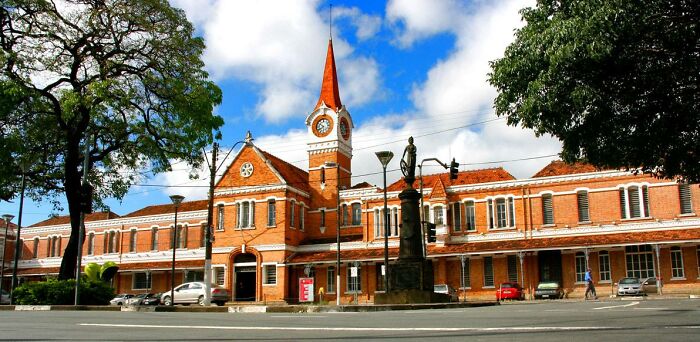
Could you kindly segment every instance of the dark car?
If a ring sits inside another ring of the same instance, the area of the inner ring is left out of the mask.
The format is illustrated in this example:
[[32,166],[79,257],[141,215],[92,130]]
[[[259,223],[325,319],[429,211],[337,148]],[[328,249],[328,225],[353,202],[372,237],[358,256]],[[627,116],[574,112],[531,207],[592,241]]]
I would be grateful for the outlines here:
[[559,282],[553,281],[544,281],[539,283],[534,293],[534,299],[560,299],[564,297],[564,292]]
[[523,290],[517,282],[505,282],[500,284],[499,288],[496,291],[496,299],[500,301],[500,300],[507,299],[524,300],[524,294]]

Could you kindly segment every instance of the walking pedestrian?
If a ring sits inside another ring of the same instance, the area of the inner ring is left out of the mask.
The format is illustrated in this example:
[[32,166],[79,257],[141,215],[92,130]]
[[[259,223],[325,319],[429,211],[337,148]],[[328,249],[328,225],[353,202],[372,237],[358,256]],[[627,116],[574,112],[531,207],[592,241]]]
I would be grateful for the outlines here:
[[587,268],[584,279],[586,283],[585,300],[589,299],[589,294],[591,294],[593,298],[594,299],[598,299],[593,282],[593,280],[591,274],[591,269]]

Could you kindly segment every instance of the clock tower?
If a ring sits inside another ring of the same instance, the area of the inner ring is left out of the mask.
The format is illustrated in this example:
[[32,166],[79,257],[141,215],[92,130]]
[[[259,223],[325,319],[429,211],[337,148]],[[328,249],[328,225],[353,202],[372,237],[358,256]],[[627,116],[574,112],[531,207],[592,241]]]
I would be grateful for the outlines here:
[[[341,189],[350,187],[351,181],[352,135],[353,123],[350,114],[341,102],[332,43],[332,38],[328,43],[328,47],[320,95],[314,110],[308,115],[305,122],[308,130],[309,176],[310,187],[313,193],[312,208],[331,208],[335,211],[338,191],[336,187],[339,183]],[[328,226],[335,226],[335,223],[329,223]]]

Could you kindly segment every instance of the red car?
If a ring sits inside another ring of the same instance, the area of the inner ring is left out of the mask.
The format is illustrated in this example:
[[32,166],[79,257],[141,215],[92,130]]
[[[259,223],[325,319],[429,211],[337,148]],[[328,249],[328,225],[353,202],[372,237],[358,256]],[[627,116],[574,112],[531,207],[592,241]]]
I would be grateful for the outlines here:
[[496,299],[500,301],[500,300],[507,299],[524,300],[524,294],[523,290],[518,283],[514,282],[505,282],[500,284],[499,288],[496,291]]

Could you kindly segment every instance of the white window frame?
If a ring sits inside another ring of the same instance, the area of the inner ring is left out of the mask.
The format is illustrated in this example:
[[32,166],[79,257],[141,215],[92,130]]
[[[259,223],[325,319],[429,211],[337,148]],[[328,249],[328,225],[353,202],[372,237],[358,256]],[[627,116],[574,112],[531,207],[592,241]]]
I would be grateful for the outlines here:
[[243,200],[236,203],[237,213],[237,218],[236,229],[255,229],[255,210],[256,202],[253,200]]
[[300,202],[299,207],[299,217],[300,225],[299,229],[300,231],[304,231],[305,229],[305,208],[304,203]]
[[694,215],[692,196],[692,190],[690,184],[686,183],[679,183],[678,185],[680,208],[680,215]]
[[[263,286],[276,286],[277,284],[277,265],[278,264],[275,263],[271,264],[265,264],[261,265],[262,269],[263,281]],[[274,276],[270,278],[271,274],[268,273],[271,269],[274,270]]]
[[352,217],[351,225],[356,226],[361,225],[362,223],[362,205],[363,204],[355,202],[357,203],[351,203]]
[[[357,274],[358,276],[353,281],[351,275],[351,268],[355,266],[351,263],[346,264],[346,265],[346,294],[352,294],[356,293],[361,294],[362,292],[362,270],[363,268],[361,262],[358,266]],[[353,290],[351,285],[357,284],[357,289]]]
[[[487,197],[486,201],[487,203],[488,224],[489,230],[493,230],[512,229],[516,228],[515,202],[513,194],[508,196]],[[502,199],[505,212],[501,214],[498,207]],[[500,222],[499,215],[505,220],[505,226],[500,226]]]
[[158,242],[159,228],[154,226],[155,227],[151,227],[151,245],[150,247],[151,251],[157,251],[159,246],[158,247]]
[[554,197],[552,193],[541,193],[542,215],[542,226],[555,226],[554,207]]
[[466,258],[464,263],[464,267],[462,267],[461,260],[458,260],[459,264],[460,272],[460,289],[471,289],[470,265],[471,260],[470,258]]
[[336,283],[336,267],[334,266],[328,266],[326,270],[326,293],[330,294],[335,293],[337,287],[335,283]]
[[476,231],[476,209],[475,200],[467,200],[463,202],[464,212],[464,226],[466,232],[472,232]]
[[137,241],[138,235],[137,237],[138,232],[136,228],[131,228],[129,232],[130,232],[129,241],[129,252],[132,253],[136,253],[137,251]]
[[222,203],[218,204],[217,205],[217,221],[216,230],[219,231],[224,231],[225,229],[225,205]]
[[[632,183],[618,186],[618,192],[620,197],[621,217],[624,220],[629,220],[642,219],[651,217],[650,212],[650,207],[648,195],[649,184],[645,183]],[[632,204],[630,188],[636,188],[636,192],[639,208],[638,207],[639,216],[633,216],[635,207]]]
[[685,276],[683,258],[683,252],[681,246],[672,246],[670,250],[671,277],[671,280],[685,280]]
[[383,229],[384,231],[383,223],[382,210],[378,208],[373,209],[374,219],[374,235],[376,238],[381,237],[383,237]]
[[289,225],[291,229],[295,229],[294,228],[296,224],[295,222],[296,218],[295,215],[296,217],[295,211],[296,213],[296,201],[292,200],[290,202],[290,223]]
[[606,249],[602,251],[598,252],[599,270],[599,278],[601,283],[606,282],[608,283],[611,282],[612,276],[610,258],[610,253]]
[[455,202],[451,204],[452,206],[452,222],[453,232],[461,232],[462,230],[462,203],[460,202]]
[[267,202],[267,227],[276,227],[276,200],[274,199],[268,199]]
[[[654,260],[654,256],[651,247],[647,245],[634,245],[625,247],[625,255],[626,273],[627,277],[636,277],[640,278],[655,277],[656,273],[656,266]],[[635,265],[640,265],[639,269],[634,268]],[[641,268],[643,263],[646,268]],[[628,267],[632,264],[633,268]]]
[[433,222],[436,226],[438,225],[442,226],[446,225],[446,208],[443,204],[438,204],[433,206],[432,207],[431,213],[433,217]]
[[577,252],[575,255],[575,266],[574,271],[575,269],[576,282],[574,282],[578,284],[585,283],[585,275],[587,268],[586,256],[584,252]]
[[589,190],[581,189],[576,192],[576,193],[578,220],[579,223],[591,223],[590,216],[590,211]]

